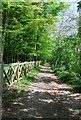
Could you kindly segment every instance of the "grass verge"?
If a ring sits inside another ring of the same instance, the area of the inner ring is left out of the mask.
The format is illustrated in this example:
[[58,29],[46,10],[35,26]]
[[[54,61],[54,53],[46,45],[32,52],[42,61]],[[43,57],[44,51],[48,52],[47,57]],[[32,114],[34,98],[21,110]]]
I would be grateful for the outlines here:
[[36,75],[39,73],[40,69],[43,65],[41,65],[35,69],[30,72],[32,73],[28,73],[28,75],[27,76],[23,76],[22,79],[21,78],[18,82],[14,83],[10,90],[5,92],[6,93],[4,93],[2,98],[4,99],[2,100],[15,101],[19,101],[18,94],[19,93],[21,93],[23,91],[27,91],[28,87],[31,85],[34,80]]

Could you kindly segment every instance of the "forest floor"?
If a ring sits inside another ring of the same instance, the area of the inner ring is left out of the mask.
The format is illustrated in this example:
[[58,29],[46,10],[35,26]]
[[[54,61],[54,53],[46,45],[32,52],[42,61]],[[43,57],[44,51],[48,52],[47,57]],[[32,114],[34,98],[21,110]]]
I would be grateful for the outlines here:
[[[4,101],[3,99],[3,110],[2,108],[3,114],[3,118],[12,118],[15,120],[15,118],[50,118],[58,118],[58,120],[60,120],[61,117],[63,119],[61,120],[65,120],[70,118],[70,120],[81,120],[81,93],[78,93],[73,90],[74,89],[68,86],[59,79],[54,73],[51,69],[51,67],[46,63],[41,69],[40,71],[35,78],[35,79],[28,89],[27,90],[17,94],[17,95],[20,100],[21,101],[14,102]],[[13,92],[15,92],[14,90]]]

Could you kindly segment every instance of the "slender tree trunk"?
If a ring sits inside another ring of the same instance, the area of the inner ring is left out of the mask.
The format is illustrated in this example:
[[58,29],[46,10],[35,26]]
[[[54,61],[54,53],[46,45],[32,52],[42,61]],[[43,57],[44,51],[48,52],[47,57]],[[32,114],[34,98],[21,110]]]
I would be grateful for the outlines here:
[[[3,54],[2,41],[2,28],[0,27],[0,119],[2,119],[2,87],[3,73]],[[0,19],[1,17],[0,25],[1,27],[2,26],[2,22],[1,24],[2,20],[2,13],[0,9]],[[2,7],[1,3],[3,2],[0,2],[0,8]]]

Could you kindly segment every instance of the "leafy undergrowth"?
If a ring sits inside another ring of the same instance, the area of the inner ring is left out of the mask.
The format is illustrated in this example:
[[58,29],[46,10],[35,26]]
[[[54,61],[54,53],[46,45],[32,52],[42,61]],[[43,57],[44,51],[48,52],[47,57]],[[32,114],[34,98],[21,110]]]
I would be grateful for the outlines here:
[[69,71],[71,70],[66,70],[65,66],[63,65],[64,66],[55,67],[53,64],[51,67],[52,69],[61,80],[65,83],[71,87],[72,87],[78,91],[79,92],[81,92],[81,78],[80,74]]
[[10,101],[16,101],[16,102],[20,101],[16,94],[11,92],[8,93],[3,95],[2,98],[3,100]]
[[22,79],[21,79],[17,82],[14,83],[10,90],[6,91],[3,95],[2,98],[3,100],[12,101],[19,101],[18,94],[18,93],[22,93],[20,92],[27,90],[28,88],[31,84],[35,78],[35,76],[39,73],[40,69],[42,66],[41,64],[40,66],[35,69],[30,72],[32,73],[28,73],[27,76],[23,76]]

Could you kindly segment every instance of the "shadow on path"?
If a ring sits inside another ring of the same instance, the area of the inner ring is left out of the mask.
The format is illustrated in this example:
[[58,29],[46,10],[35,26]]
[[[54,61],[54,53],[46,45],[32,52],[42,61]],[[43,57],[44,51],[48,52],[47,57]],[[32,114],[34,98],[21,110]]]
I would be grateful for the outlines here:
[[55,76],[49,65],[50,64],[45,64],[41,69],[39,73],[34,81],[28,89],[27,91],[23,91],[22,93],[18,94],[17,94],[20,100],[19,102],[11,102],[7,101],[3,102],[3,118],[56,118],[61,119],[61,118],[65,120],[67,117],[67,119],[72,118],[70,119],[74,120],[73,118],[80,120],[81,118],[81,94],[79,93],[73,93],[72,91],[73,89],[65,84],[64,84],[59,80],[57,76]]

